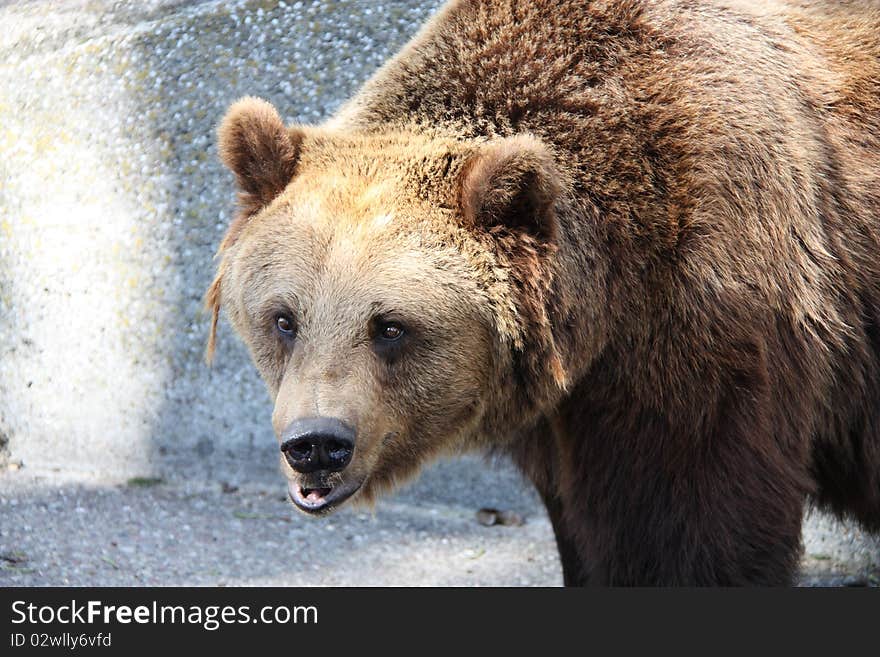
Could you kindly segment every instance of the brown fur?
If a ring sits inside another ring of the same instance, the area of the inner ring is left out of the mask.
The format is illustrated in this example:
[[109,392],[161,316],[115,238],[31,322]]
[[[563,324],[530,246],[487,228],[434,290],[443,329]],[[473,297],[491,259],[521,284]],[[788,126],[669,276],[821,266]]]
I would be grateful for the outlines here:
[[222,161],[236,176],[239,188],[240,211],[228,230],[220,249],[224,249],[234,243],[248,218],[280,194],[294,176],[302,137],[301,130],[286,128],[274,107],[262,99],[247,97],[236,102],[227,112],[218,130],[220,147],[219,152]]
[[[358,425],[356,457],[342,479],[361,477],[363,500],[416,472],[421,463],[445,448],[486,447],[509,452],[542,493],[555,529],[567,584],[788,584],[797,570],[803,504],[807,500],[880,531],[880,81],[880,9],[873,3],[622,0],[602,2],[462,0],[450,3],[326,125],[285,131],[266,106],[235,105],[220,131],[221,151],[244,193],[243,213],[230,229],[208,303],[225,306],[276,398],[275,430],[306,413],[334,414]],[[413,324],[412,339],[392,357],[373,348],[366,328],[372,315],[397,313]],[[294,309],[304,326],[294,345],[282,347],[264,326],[272,303]]]

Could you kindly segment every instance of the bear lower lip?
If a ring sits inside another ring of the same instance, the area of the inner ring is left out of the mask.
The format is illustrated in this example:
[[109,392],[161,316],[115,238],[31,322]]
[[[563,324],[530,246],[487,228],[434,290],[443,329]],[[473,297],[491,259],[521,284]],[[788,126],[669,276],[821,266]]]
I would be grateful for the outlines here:
[[332,492],[332,487],[309,487],[297,484],[289,484],[289,498],[297,507],[304,511],[313,512],[321,510],[328,504],[327,498]]
[[292,503],[300,510],[309,514],[316,515],[328,513],[351,496],[360,488],[361,482],[356,482],[348,485],[344,484],[332,487],[318,487],[304,486],[298,483],[290,482],[288,486],[288,496]]

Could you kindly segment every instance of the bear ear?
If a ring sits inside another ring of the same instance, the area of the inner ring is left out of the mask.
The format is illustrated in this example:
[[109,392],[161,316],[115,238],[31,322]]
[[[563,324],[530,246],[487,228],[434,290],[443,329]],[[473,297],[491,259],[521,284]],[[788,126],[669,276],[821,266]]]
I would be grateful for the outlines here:
[[487,230],[504,229],[527,234],[543,242],[554,242],[558,226],[553,210],[561,188],[559,174],[550,150],[538,139],[529,135],[518,135],[490,142],[480,147],[463,166],[460,181],[460,206],[466,226]]
[[218,129],[219,155],[224,164],[235,174],[240,191],[242,215],[246,218],[267,205],[280,194],[294,176],[304,133],[298,128],[286,128],[273,105],[264,100],[252,97],[245,97],[236,102],[229,108]]

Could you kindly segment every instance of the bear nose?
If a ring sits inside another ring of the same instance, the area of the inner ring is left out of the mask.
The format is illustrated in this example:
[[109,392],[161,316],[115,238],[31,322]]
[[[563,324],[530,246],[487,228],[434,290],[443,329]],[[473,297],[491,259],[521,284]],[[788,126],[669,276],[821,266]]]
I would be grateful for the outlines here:
[[353,453],[355,434],[354,430],[346,424],[335,418],[320,417],[295,420],[285,430],[282,436],[281,450],[284,454],[287,461],[295,471],[302,473],[309,473],[321,470],[333,472],[344,469],[350,461]]

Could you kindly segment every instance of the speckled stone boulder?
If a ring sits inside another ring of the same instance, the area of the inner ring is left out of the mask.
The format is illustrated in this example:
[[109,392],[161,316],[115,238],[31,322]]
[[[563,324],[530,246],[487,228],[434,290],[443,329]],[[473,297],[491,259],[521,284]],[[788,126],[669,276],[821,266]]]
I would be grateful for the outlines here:
[[216,364],[211,370],[202,359],[208,319],[202,312],[202,296],[213,274],[212,256],[235,207],[231,177],[217,162],[213,130],[228,104],[244,94],[261,95],[275,104],[289,121],[318,122],[329,114],[378,66],[410,37],[440,1],[396,0],[182,2],[173,0],[125,1],[76,0],[62,3],[41,0],[0,5],[0,308],[0,457],[32,468],[192,477],[275,473],[275,445],[270,429],[268,396],[240,345],[222,325]]

